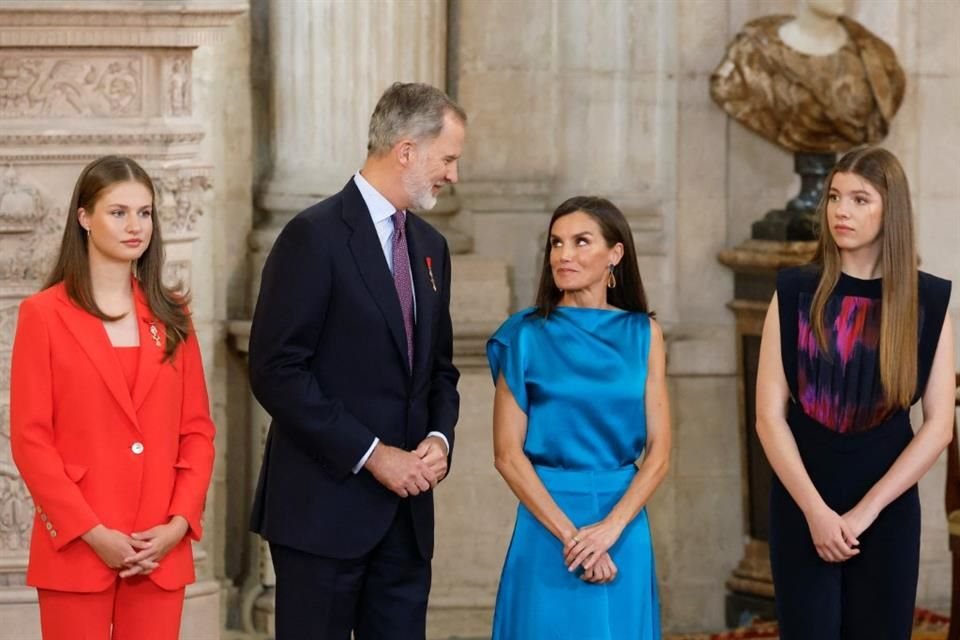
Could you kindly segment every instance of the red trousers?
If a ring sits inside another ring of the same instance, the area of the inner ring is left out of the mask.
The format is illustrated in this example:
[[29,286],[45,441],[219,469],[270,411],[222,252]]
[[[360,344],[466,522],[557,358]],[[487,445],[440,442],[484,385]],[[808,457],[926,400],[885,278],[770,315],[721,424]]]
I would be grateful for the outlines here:
[[43,640],[178,640],[185,593],[184,588],[168,592],[155,585],[148,577],[135,576],[127,579],[119,579],[105,591],[92,593],[80,593],[38,589],[42,636]]

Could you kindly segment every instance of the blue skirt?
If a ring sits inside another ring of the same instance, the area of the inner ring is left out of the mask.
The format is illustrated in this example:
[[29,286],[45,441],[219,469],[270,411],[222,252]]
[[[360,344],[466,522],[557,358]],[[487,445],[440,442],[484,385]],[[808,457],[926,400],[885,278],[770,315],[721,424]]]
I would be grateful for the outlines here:
[[[626,527],[610,554],[618,569],[618,576],[610,584],[594,585],[580,579],[579,572],[568,572],[563,559],[562,544],[520,504],[515,529],[505,561],[498,592],[493,625],[493,640],[534,640],[541,638],[552,640],[660,640],[660,620],[654,557],[646,508]],[[585,471],[535,467],[539,477],[557,504],[578,527],[596,523],[608,514],[627,489],[637,470],[632,466],[614,471]]]

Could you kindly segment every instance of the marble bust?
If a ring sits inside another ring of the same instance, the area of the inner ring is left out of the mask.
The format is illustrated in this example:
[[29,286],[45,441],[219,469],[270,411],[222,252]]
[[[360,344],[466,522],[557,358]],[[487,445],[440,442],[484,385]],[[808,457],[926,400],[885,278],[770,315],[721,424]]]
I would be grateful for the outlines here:
[[904,97],[905,75],[891,47],[859,23],[843,15],[845,8],[843,0],[807,0],[802,2],[796,16],[772,15],[749,21],[728,47],[725,57],[710,78],[711,96],[730,116],[748,128],[789,151],[811,153],[837,153],[862,144],[879,142],[887,135],[891,121]]

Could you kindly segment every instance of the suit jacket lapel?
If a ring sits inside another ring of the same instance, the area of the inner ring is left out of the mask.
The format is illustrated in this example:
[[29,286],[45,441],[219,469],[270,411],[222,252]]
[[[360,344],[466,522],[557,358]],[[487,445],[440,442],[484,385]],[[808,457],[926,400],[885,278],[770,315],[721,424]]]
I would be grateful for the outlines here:
[[166,343],[166,331],[164,325],[154,316],[138,283],[134,280],[134,294],[140,345],[139,354],[139,362],[132,397],[134,409],[139,409],[149,392],[162,366]]
[[406,365],[407,361],[406,338],[398,295],[372,220],[361,195],[351,178],[342,193],[344,201],[343,218],[346,223],[353,231],[348,242],[348,246],[354,258],[361,276],[372,297],[380,309],[389,328],[398,354]]
[[61,304],[56,308],[67,329],[74,337],[89,358],[101,377],[105,386],[113,396],[134,425],[139,429],[137,417],[121,366],[101,320],[76,306],[67,296],[65,291],[60,291]]
[[[418,374],[427,365],[430,352],[432,322],[440,284],[436,279],[439,260],[441,256],[431,254],[424,236],[421,231],[419,218],[409,214],[407,225],[408,237],[408,247],[416,301],[416,320],[414,334],[414,375]],[[428,257],[432,263],[429,269],[427,262]],[[433,277],[431,281],[431,270]]]

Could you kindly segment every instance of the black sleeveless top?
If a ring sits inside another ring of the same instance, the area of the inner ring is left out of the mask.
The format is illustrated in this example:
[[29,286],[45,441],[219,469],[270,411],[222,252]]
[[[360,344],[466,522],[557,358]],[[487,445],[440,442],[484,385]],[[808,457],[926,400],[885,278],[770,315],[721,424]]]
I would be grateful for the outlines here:
[[[825,307],[824,318],[828,349],[826,354],[821,353],[810,320],[810,307],[819,279],[819,267],[808,266],[780,270],[777,279],[782,361],[792,398],[809,417],[838,433],[850,433],[868,430],[880,424],[893,413],[885,399],[880,377],[879,360],[880,312],[882,297],[882,279],[861,280],[842,273]],[[914,403],[923,395],[929,375],[948,305],[951,289],[951,282],[919,271],[919,318],[917,381]]]

